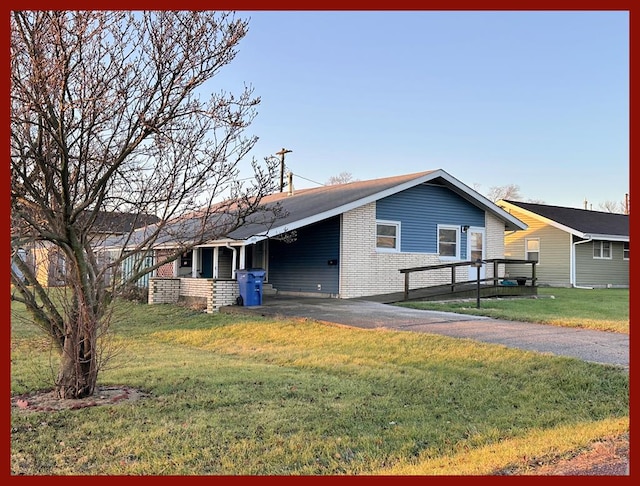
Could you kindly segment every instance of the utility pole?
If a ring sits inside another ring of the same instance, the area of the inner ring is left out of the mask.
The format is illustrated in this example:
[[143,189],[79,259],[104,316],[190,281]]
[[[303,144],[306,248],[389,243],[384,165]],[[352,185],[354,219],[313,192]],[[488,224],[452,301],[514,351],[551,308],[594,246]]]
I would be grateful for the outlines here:
[[276,155],[280,155],[280,192],[283,192],[284,186],[284,164],[285,154],[293,151],[283,148],[282,147],[281,151],[277,152]]
[[627,192],[625,195],[625,203],[624,214],[628,215],[629,213],[629,195]]

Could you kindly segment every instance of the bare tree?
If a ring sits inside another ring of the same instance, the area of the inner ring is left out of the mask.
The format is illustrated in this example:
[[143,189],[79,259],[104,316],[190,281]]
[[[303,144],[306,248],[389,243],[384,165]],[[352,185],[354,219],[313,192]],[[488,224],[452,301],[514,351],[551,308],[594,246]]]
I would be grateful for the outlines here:
[[326,185],[332,185],[343,184],[357,181],[353,179],[353,175],[349,172],[342,172],[339,174],[331,177],[327,180]]
[[491,186],[487,194],[487,198],[493,202],[495,202],[501,199],[517,201],[521,200],[520,189],[518,185],[514,184],[510,184],[502,186]]
[[624,201],[620,203],[611,200],[607,200],[598,204],[601,211],[612,213],[620,213],[625,214],[626,210],[626,205]]
[[[247,33],[248,21],[237,19],[232,12],[14,11],[11,17],[11,191],[12,299],[24,303],[38,326],[49,335],[61,354],[55,386],[59,398],[81,398],[93,394],[100,366],[100,341],[108,327],[112,297],[132,282],[201,242],[225,235],[253,215],[261,214],[261,198],[274,190],[277,160],[265,159],[264,165],[251,161],[256,175],[251,183],[238,183],[239,163],[256,143],[256,138],[243,135],[255,115],[259,100],[248,85],[237,95],[222,91],[201,102],[199,90],[235,57],[238,45]],[[156,215],[161,222],[138,229],[135,238],[120,239],[120,249],[110,261],[101,258],[97,221],[103,212],[120,211],[140,216]],[[33,267],[20,257],[22,248],[46,247],[64,263],[62,288],[54,289],[41,282]],[[106,273],[116,274],[124,258],[146,257],[159,241],[173,241],[175,248],[146,267],[141,266],[119,279],[105,279]],[[212,204],[222,199],[234,202]]]

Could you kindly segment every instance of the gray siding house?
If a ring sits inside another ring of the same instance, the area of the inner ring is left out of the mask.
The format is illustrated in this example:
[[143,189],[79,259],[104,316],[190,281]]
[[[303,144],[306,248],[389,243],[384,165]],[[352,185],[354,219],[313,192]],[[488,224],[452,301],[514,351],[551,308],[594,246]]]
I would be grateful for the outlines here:
[[[521,231],[527,227],[524,223],[441,169],[430,171],[295,191],[291,188],[287,191],[270,195],[262,200],[264,205],[278,204],[284,211],[284,216],[274,222],[264,223],[258,216],[228,234],[227,238],[200,245],[167,268],[159,268],[156,277],[182,278],[181,288],[192,283],[186,280],[207,279],[213,282],[234,281],[238,270],[256,268],[265,269],[264,284],[282,294],[347,298],[355,298],[403,291],[405,278],[399,269],[475,259],[504,258],[504,231]],[[436,271],[420,274],[412,284],[418,286],[428,286],[443,283],[452,276],[450,269],[440,274]],[[462,266],[457,270],[456,281],[475,280],[477,269]],[[162,302],[160,290],[150,290],[150,302]],[[482,268],[483,277],[492,277],[493,267]],[[234,287],[227,285],[227,293]]]
[[[629,286],[629,215],[538,204],[503,200],[497,204],[527,225],[527,229],[523,231],[505,233],[505,256],[509,258],[537,259],[536,274],[538,285],[599,288],[604,287],[618,287],[625,288]],[[513,270],[507,266],[506,272]]]

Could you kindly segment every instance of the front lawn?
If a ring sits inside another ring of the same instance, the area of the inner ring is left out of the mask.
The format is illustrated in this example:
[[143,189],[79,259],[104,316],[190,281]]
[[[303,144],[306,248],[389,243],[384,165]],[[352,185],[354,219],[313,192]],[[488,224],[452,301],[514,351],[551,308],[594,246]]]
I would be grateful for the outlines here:
[[[149,305],[118,302],[117,317],[109,343],[116,356],[98,378],[101,385],[127,385],[146,391],[150,396],[131,403],[54,412],[26,412],[14,408],[11,415],[11,474],[55,475],[486,475],[518,470],[571,453],[600,438],[629,432],[629,373],[617,368],[471,341],[426,334],[349,328],[304,320],[262,318],[221,314],[208,315],[173,305]],[[14,303],[12,319],[11,385],[12,395],[50,387],[56,360],[48,345],[23,318],[25,312]]]
[[444,302],[409,302],[396,304],[406,307],[429,310],[434,310],[486,316],[505,320],[526,321],[555,325],[625,333],[629,334],[629,289],[593,289],[553,288],[539,287],[538,298],[489,298],[481,299],[480,310],[476,306],[476,300]]

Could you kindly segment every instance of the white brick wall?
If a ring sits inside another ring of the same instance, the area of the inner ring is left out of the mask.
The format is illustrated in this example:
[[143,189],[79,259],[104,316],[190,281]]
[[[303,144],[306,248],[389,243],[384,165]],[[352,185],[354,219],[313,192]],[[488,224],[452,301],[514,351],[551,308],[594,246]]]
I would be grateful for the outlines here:
[[207,278],[180,278],[180,288],[179,290],[180,296],[195,297],[202,297],[206,298],[212,293],[213,287],[213,279]]
[[149,285],[148,304],[164,304],[169,303],[174,304],[178,302],[180,293],[180,278],[173,278],[151,277],[149,280]]
[[237,280],[213,280],[213,287],[211,295],[211,302],[208,301],[207,312],[218,311],[221,306],[234,305],[239,294],[239,286]]
[[[503,221],[501,221],[495,216],[485,212],[486,240],[486,254],[485,258],[490,259],[503,259],[504,257],[505,246],[504,242],[505,236],[505,226]],[[494,277],[493,264],[487,265],[486,272],[486,277]],[[500,264],[498,267],[498,277],[504,276],[504,264]]]
[[237,281],[233,280],[217,280],[205,278],[170,278],[154,277],[150,278],[149,297],[148,304],[179,303],[180,297],[187,298],[199,298],[206,299],[206,312],[210,313],[218,311],[221,306],[234,305],[239,294],[239,289]]
[[[397,253],[377,252],[375,246],[375,202],[344,213],[342,219],[342,234],[340,266],[340,298],[350,298],[404,291],[404,274],[399,273],[400,269],[433,265],[443,263],[436,254],[412,253]],[[486,215],[486,258],[504,258],[504,225],[494,216]],[[417,272],[410,275],[410,289],[447,283],[451,282],[451,268],[424,272]],[[456,281],[469,281],[469,267],[461,266],[456,269]],[[489,264],[486,273],[487,277],[493,277],[493,266]]]

